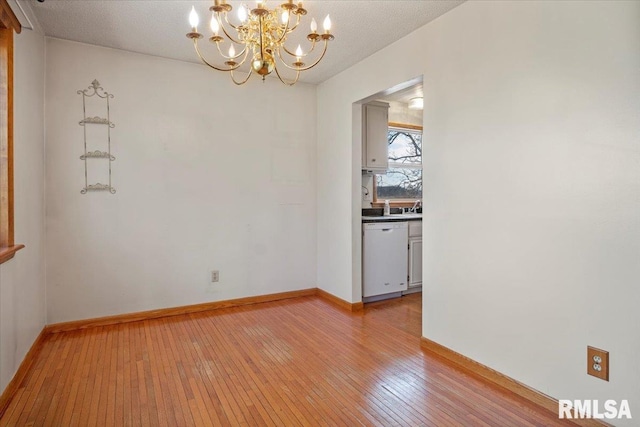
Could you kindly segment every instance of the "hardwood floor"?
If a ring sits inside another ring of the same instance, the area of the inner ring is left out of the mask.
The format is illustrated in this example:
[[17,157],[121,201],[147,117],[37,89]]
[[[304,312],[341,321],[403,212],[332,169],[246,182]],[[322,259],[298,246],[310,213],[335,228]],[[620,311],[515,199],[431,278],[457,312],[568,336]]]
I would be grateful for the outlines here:
[[456,370],[441,359],[427,355],[420,350],[421,296],[417,294],[393,301],[367,304],[362,312],[352,313],[339,309],[319,297],[308,297],[54,334],[48,336],[30,371],[0,421],[0,426],[138,426],[263,426],[375,425],[382,426],[516,426],[573,425],[511,393]]

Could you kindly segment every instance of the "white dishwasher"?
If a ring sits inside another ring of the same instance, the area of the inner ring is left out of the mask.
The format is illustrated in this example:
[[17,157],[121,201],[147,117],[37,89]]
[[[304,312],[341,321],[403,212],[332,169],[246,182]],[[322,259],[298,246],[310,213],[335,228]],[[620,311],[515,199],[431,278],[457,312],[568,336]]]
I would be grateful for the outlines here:
[[402,291],[407,291],[408,253],[408,222],[382,222],[363,223],[363,300],[367,302],[396,296],[390,294],[397,293],[399,297]]

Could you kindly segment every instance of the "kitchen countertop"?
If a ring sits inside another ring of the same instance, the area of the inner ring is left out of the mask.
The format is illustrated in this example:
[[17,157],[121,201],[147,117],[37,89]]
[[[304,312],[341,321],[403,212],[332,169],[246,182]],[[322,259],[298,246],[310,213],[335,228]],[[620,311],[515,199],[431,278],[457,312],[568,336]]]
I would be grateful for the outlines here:
[[393,214],[386,216],[362,216],[362,223],[381,222],[390,222],[413,221],[422,220],[422,213],[409,213],[407,214]]

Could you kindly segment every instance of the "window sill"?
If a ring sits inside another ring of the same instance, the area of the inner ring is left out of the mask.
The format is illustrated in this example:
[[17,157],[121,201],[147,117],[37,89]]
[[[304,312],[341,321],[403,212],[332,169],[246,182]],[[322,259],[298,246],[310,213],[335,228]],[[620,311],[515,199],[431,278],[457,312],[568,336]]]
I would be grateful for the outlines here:
[[[397,200],[390,199],[390,207],[403,207],[412,208],[415,203],[416,199],[403,200],[395,199]],[[384,201],[375,201],[373,202],[372,203],[372,207],[375,208],[380,208],[384,207]]]
[[13,258],[16,252],[21,249],[25,247],[26,246],[19,244],[21,245],[15,245],[8,247],[0,248],[0,264],[2,264],[7,261]]

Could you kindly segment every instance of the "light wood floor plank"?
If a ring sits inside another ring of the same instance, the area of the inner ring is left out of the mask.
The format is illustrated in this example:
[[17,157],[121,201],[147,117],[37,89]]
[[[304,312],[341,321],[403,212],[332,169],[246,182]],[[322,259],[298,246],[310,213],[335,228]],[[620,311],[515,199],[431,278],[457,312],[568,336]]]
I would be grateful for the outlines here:
[[344,426],[547,426],[574,425],[541,407],[474,375],[457,369],[443,358],[421,351],[421,294],[414,294],[396,300],[368,304],[363,311],[354,313],[342,310],[320,298],[311,296],[253,305],[56,333],[45,338],[42,348],[0,421],[0,426],[48,425],[55,426]]

